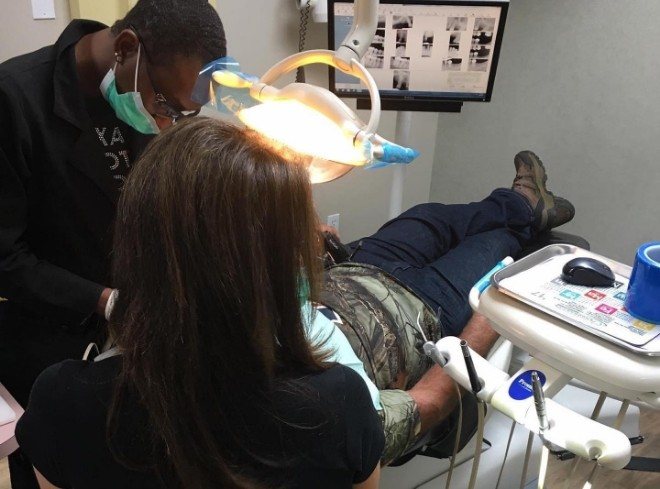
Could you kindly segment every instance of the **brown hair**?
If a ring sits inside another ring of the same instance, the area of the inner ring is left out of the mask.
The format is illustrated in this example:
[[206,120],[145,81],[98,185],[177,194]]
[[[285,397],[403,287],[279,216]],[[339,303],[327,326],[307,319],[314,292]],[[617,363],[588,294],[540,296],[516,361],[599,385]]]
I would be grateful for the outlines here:
[[255,132],[205,118],[197,118],[170,128],[149,145],[127,181],[120,199],[116,224],[113,273],[119,296],[111,317],[110,330],[123,354],[113,410],[109,420],[110,433],[115,430],[124,392],[133,392],[147,412],[152,445],[165,456],[157,469],[160,476],[173,476],[181,487],[258,487],[235,472],[228,460],[232,446],[249,448],[249,441],[242,439],[241,423],[248,420],[258,399],[266,399],[273,379],[288,374],[323,370],[321,354],[309,345],[304,330],[299,291],[308,289],[311,299],[317,295],[318,239],[307,168],[270,147]]

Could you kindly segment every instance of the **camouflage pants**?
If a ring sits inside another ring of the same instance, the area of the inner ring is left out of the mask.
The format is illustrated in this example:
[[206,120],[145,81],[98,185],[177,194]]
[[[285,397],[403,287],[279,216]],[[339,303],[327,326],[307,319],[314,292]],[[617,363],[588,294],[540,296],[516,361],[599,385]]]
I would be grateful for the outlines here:
[[363,362],[366,372],[379,389],[383,408],[380,412],[386,437],[386,446],[382,459],[386,464],[406,453],[420,437],[421,420],[416,404],[406,390],[411,388],[432,365],[421,349],[424,341],[417,324],[421,327],[426,337],[431,340],[439,339],[439,329],[435,314],[406,287],[376,267],[362,264],[345,263],[329,268],[326,272],[320,302],[336,312],[342,320],[339,326],[347,338],[356,354]]

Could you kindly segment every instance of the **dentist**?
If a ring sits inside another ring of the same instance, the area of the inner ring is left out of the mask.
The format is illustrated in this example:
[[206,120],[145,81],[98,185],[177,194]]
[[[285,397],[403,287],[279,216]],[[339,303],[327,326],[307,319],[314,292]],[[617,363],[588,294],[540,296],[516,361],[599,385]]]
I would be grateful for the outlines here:
[[[0,353],[0,380],[24,407],[34,380],[45,367],[68,358],[79,358],[89,341],[98,341],[105,333],[102,313],[111,290],[109,271],[112,223],[121,189],[133,163],[154,134],[178,121],[198,114],[200,107],[189,98],[202,65],[227,54],[223,26],[217,12],[204,0],[140,0],[125,18],[108,27],[93,21],[73,20],[53,45],[0,63],[0,298]],[[18,453],[9,458],[13,488],[37,487],[30,462]]]

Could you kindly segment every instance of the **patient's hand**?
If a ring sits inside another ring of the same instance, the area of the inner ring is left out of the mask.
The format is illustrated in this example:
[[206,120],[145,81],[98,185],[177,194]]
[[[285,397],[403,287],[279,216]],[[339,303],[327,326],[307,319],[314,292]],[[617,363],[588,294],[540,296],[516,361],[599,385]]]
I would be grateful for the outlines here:
[[[453,380],[439,366],[435,365],[424,374],[418,383],[411,388],[408,392],[417,404],[421,419],[422,433],[443,421],[449,415],[456,405],[458,398]],[[467,341],[472,349],[481,356],[485,357],[496,342],[499,336],[491,327],[487,318],[475,312],[459,337]]]

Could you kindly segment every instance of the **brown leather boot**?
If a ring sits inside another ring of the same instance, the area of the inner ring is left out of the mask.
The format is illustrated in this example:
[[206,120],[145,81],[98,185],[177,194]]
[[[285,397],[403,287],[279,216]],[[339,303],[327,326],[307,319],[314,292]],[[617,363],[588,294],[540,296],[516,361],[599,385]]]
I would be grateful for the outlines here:
[[575,216],[575,208],[569,201],[552,193],[546,186],[547,176],[545,168],[539,157],[531,151],[525,150],[518,153],[514,159],[516,174],[512,185],[512,189],[526,198],[534,212],[534,221],[531,225],[535,231],[542,232],[562,225],[570,221]]

